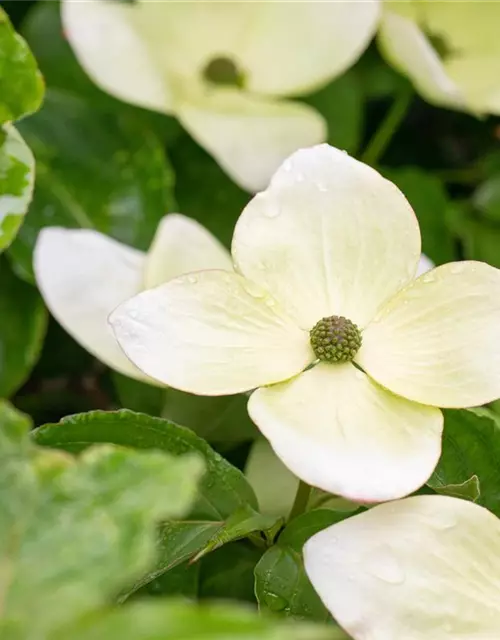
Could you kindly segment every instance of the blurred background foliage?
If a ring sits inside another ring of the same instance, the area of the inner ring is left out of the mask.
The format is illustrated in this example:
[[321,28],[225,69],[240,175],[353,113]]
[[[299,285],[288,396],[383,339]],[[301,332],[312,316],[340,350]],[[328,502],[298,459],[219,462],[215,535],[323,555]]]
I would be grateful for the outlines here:
[[[5,283],[0,292],[0,324],[1,392],[33,416],[36,424],[58,419],[68,413],[94,408],[127,407],[157,415],[164,409],[164,393],[109,372],[80,347],[50,318],[45,339],[45,312],[33,284],[32,253],[38,230],[47,225],[95,228],[141,250],[149,245],[161,216],[174,210],[196,218],[229,246],[234,224],[250,195],[234,184],[174,119],[122,103],[97,88],[80,67],[62,31],[58,2],[5,1],[0,3],[32,49],[45,80],[46,92],[42,110],[17,124],[20,132],[34,153],[37,165],[36,189],[30,211],[18,235],[0,262],[0,279]],[[400,126],[377,160],[377,168],[398,185],[413,205],[421,226],[424,252],[437,264],[456,259],[479,259],[500,268],[500,117],[476,118],[466,114],[432,107],[411,91],[408,81],[382,61],[373,43],[353,68],[305,100],[322,112],[329,125],[328,142],[358,157],[370,152],[370,141],[396,100],[411,100]],[[226,449],[248,439],[254,433],[245,412],[243,399],[201,399],[167,391],[168,412],[181,423],[198,429],[213,442],[225,442]],[[21,307],[14,311],[8,301],[14,296],[30,311],[30,322],[20,322]],[[223,403],[228,403],[226,427],[219,417]],[[227,429],[237,416],[242,430]]]

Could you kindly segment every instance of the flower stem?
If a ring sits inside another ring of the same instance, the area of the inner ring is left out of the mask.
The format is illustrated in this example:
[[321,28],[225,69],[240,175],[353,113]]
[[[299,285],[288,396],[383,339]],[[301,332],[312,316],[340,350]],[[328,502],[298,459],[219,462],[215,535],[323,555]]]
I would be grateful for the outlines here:
[[411,88],[405,87],[394,100],[391,106],[381,124],[369,142],[362,156],[361,160],[365,163],[371,165],[375,165],[387,148],[393,136],[399,127],[405,116],[411,103],[413,95]]
[[309,501],[311,490],[311,486],[310,486],[302,481],[300,481],[298,487],[294,502],[288,518],[289,522],[290,521],[299,515],[305,512]]

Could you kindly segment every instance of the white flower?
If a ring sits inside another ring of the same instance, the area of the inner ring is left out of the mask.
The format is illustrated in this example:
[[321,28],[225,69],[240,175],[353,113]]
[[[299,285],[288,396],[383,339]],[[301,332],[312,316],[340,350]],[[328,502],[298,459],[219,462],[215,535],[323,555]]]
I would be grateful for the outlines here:
[[63,1],[62,14],[65,32],[81,64],[96,83],[106,91],[127,102],[176,116],[195,139],[209,151],[234,180],[250,191],[263,189],[284,158],[297,149],[326,140],[326,125],[319,113],[304,104],[288,101],[283,97],[301,95],[315,90],[342,73],[362,54],[376,30],[380,6],[379,0],[322,2],[191,2],[138,0],[132,4],[110,0]]
[[438,105],[471,111],[480,114],[489,113],[500,114],[500,40],[498,36],[500,21],[500,3],[493,1],[447,2],[432,0],[421,0],[414,2],[395,0],[385,0],[378,40],[383,54],[395,67],[408,76],[422,96],[430,102]]
[[[231,250],[237,273],[213,270],[186,275],[135,297],[119,307],[109,318],[116,336],[129,358],[146,374],[172,387],[203,395],[233,394],[257,388],[249,400],[249,414],[283,462],[300,479],[324,490],[360,502],[381,501],[406,495],[425,483],[439,459],[443,417],[438,407],[464,407],[486,403],[500,396],[500,271],[481,262],[454,263],[438,267],[414,280],[420,254],[420,237],[417,219],[402,193],[374,170],[326,144],[294,153],[275,174],[268,189],[251,200],[236,224]],[[308,369],[324,347],[337,357],[350,334],[352,358],[361,332],[362,344],[353,362],[334,363],[323,361]],[[327,326],[340,322],[342,344],[334,348],[315,330],[311,339],[310,332],[323,317]]]
[[380,505],[318,533],[307,542],[304,549],[305,567],[310,580],[327,607],[342,627],[356,640],[497,640],[500,635],[500,520],[484,508],[467,501],[441,496],[415,496],[401,501]]
[[147,287],[153,287],[183,273],[206,268],[232,269],[232,264],[229,252],[203,227],[193,220],[178,214],[169,214],[161,220],[148,254],[122,244],[96,231],[84,229],[79,230],[51,227],[42,230],[36,244],[34,256],[34,270],[38,286],[51,313],[76,341],[108,366],[128,376],[144,380],[146,376],[130,362],[119,347],[106,320],[116,306]]

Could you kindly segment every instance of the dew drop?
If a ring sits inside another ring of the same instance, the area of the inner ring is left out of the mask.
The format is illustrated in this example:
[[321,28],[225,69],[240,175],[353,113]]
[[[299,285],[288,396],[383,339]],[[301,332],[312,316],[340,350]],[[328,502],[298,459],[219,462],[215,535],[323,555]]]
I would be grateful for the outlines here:
[[267,298],[265,302],[265,304],[269,307],[274,307],[276,303],[274,299],[272,298]]
[[300,172],[296,174],[296,181],[299,182],[303,182],[305,180],[305,176],[301,173]]
[[243,286],[246,292],[251,296],[255,298],[260,299],[264,297],[265,296],[265,292],[263,290],[260,286],[256,285],[250,281],[246,281]]
[[422,282],[427,283],[431,283],[436,281],[436,279],[435,275],[431,272],[430,272],[422,276]]
[[268,206],[264,211],[264,215],[268,218],[275,218],[279,216],[281,212],[281,210],[278,206],[274,205],[272,206]]
[[188,275],[187,277],[187,281],[192,284],[196,284],[198,282],[198,278],[194,275]]
[[383,545],[371,551],[370,557],[367,561],[366,566],[366,570],[381,581],[391,584],[400,584],[404,582],[405,578],[405,574],[401,565],[391,549],[387,546]]
[[456,262],[458,263],[452,263],[450,266],[450,272],[455,275],[462,273],[464,271],[465,265],[462,263]]
[[289,172],[290,172],[292,168],[292,164],[290,160],[289,159],[284,162],[283,167],[284,171]]
[[267,592],[264,597],[264,601],[267,607],[272,611],[278,612],[284,610],[287,606],[287,601],[282,597],[276,594],[269,592]]
[[324,192],[328,192],[328,187],[324,184],[320,182],[316,182],[316,185],[319,191]]

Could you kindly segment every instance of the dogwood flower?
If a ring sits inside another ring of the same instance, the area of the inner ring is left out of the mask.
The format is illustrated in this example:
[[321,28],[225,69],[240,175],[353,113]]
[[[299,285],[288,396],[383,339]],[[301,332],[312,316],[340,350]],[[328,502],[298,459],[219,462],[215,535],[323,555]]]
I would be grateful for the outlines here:
[[320,532],[309,539],[304,548],[305,569],[314,587],[327,607],[341,626],[356,640],[497,640],[500,628],[500,520],[485,508],[460,499],[441,496],[416,496],[399,501],[380,505]]
[[146,374],[167,385],[201,395],[227,395],[255,389],[247,406],[251,417],[285,465],[302,480],[321,489],[359,502],[380,501],[404,496],[425,483],[439,459],[443,418],[438,407],[463,407],[482,404],[500,396],[500,271],[479,261],[442,265],[414,280],[420,254],[420,237],[417,219],[402,192],[373,169],[326,144],[294,153],[274,175],[268,189],[252,198],[237,222],[231,245],[236,272],[209,270],[182,276],[138,295],[118,307],[109,317],[116,336],[128,357]]
[[162,219],[147,255],[94,230],[51,227],[43,229],[38,238],[34,254],[34,268],[37,284],[51,313],[73,338],[92,354],[113,369],[133,378],[145,380],[146,376],[128,360],[117,343],[106,319],[117,305],[145,288],[155,286],[183,273],[204,268],[232,269],[232,262],[228,251],[203,227],[193,220],[178,214],[169,214]]
[[500,114],[500,83],[498,71],[500,63],[500,41],[498,37],[498,26],[500,22],[500,3],[478,0],[471,2],[437,2],[433,0],[421,0],[414,2],[395,0],[385,0],[378,39],[382,52],[390,63],[407,75],[424,98],[434,104],[470,111],[479,114],[489,113]]
[[326,140],[326,125],[319,113],[304,104],[285,100],[283,96],[296,96],[312,92],[343,72],[357,60],[375,33],[380,7],[378,0],[359,2],[294,3],[266,2],[186,2],[138,0],[130,4],[112,0],[63,0],[62,15],[65,33],[84,69],[102,89],[127,102],[176,116],[197,142],[208,150],[235,181],[250,191],[262,189],[284,158],[297,149]]

